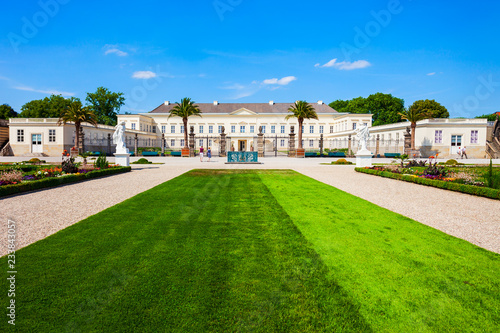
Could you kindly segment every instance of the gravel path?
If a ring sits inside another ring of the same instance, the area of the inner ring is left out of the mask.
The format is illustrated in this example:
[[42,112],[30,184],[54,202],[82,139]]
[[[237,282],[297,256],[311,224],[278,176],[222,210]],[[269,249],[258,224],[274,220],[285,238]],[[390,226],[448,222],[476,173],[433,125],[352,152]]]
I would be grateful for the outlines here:
[[[0,233],[7,236],[7,219],[16,221],[17,228],[16,239],[18,248],[24,247],[133,196],[195,168],[241,169],[245,168],[260,169],[291,169],[403,215],[494,252],[500,253],[500,202],[493,200],[364,174],[356,173],[353,166],[337,166],[319,165],[318,159],[263,158],[263,165],[225,165],[223,158],[214,158],[211,163],[202,163],[196,158],[187,159],[175,158],[151,158],[166,163],[162,165],[134,165],[132,172],[36,192],[0,199]],[[0,255],[5,255],[8,249],[4,245],[0,250]],[[326,158],[320,162],[329,162]]]

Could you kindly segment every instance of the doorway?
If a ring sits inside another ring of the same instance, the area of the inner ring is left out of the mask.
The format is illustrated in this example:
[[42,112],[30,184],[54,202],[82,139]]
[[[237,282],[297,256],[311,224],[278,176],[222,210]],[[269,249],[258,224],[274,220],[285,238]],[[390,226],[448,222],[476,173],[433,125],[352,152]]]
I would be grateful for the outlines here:
[[41,153],[43,152],[42,139],[42,135],[40,134],[32,134],[32,153]]
[[237,150],[244,152],[242,151],[246,151],[246,140],[238,140],[238,147],[239,149]]
[[458,154],[458,148],[461,147],[462,147],[462,135],[452,135],[451,140],[451,152],[450,150],[451,155]]

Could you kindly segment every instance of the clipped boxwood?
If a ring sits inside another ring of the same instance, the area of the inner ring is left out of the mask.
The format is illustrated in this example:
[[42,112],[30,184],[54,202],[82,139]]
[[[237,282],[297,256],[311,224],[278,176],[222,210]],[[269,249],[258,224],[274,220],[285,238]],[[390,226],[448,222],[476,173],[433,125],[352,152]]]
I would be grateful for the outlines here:
[[359,172],[388,178],[410,182],[439,188],[463,193],[495,199],[500,199],[500,190],[486,187],[480,187],[476,186],[443,181],[411,176],[407,175],[398,174],[387,171],[382,171],[364,168],[355,168],[356,171]]
[[131,167],[115,167],[112,168],[94,171],[84,174],[72,174],[60,177],[53,177],[37,180],[25,182],[18,184],[6,185],[0,187],[0,197],[36,190],[47,188],[80,181],[104,176],[122,173],[131,171]]

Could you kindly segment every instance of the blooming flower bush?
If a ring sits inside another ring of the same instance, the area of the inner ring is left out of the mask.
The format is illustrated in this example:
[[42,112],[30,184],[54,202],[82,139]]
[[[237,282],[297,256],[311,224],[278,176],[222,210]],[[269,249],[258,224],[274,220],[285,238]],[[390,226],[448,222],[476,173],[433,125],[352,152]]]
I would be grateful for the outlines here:
[[3,185],[16,184],[21,182],[23,175],[21,171],[17,170],[11,170],[13,171],[9,171],[0,173],[0,186]]

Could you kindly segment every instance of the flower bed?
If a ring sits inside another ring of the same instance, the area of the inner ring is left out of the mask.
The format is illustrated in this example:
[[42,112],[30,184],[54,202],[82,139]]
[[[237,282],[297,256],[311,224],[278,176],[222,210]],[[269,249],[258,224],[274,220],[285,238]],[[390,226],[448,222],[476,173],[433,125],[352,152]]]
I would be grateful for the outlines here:
[[[49,170],[56,170],[50,175],[48,171],[44,171],[39,175],[37,171],[33,174],[24,175],[19,181],[13,181],[9,184],[0,186],[0,197],[51,187],[58,186],[64,184],[72,183],[88,179],[122,173],[131,171],[131,167],[111,167],[106,169],[81,169],[79,172],[71,174],[63,174],[60,168],[54,168]],[[19,176],[19,174],[15,175],[12,175],[12,179]],[[14,172],[21,172],[19,171],[11,171]]]
[[409,182],[455,191],[494,199],[500,199],[500,189],[496,189],[463,183],[456,182],[457,178],[433,176],[421,176],[414,174],[407,174],[397,173],[382,167],[376,167],[372,168],[354,168],[358,172]]

